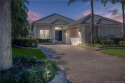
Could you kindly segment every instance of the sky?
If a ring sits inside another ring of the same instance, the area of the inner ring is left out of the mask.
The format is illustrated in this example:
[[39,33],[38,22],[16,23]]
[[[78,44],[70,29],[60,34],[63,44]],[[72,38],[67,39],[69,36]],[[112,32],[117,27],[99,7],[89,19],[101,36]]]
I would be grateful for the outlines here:
[[[57,13],[64,16],[68,17],[72,19],[77,20],[91,13],[91,6],[89,0],[88,1],[88,2],[79,1],[79,0],[73,3],[71,3],[68,7],[68,0],[29,0],[29,5],[27,5],[28,9],[29,9],[28,14],[29,20],[32,22],[47,16],[53,14],[53,13]],[[105,7],[104,6],[101,2],[102,1],[97,1],[95,0],[94,5],[94,12],[95,14],[103,16],[109,18],[119,21],[123,22],[122,21],[122,11],[121,4],[119,3],[113,4],[109,2],[107,3]]]

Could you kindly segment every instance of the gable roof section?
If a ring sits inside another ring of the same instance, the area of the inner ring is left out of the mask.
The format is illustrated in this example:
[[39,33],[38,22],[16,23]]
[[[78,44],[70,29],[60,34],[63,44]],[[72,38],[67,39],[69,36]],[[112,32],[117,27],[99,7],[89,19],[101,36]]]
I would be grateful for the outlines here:
[[65,24],[63,25],[70,24],[66,22],[58,19],[51,23],[52,24]]
[[67,26],[71,26],[84,23],[86,21],[90,18],[90,15],[88,15],[74,22],[67,25]]
[[114,25],[119,25],[119,22],[117,22],[113,20],[105,18],[100,18],[96,24],[101,24]]
[[62,24],[69,24],[73,22],[75,22],[75,20],[69,18],[58,14],[56,13],[53,14],[48,16],[33,22],[33,24],[38,24],[36,23],[41,24],[59,24],[57,23]]
[[[94,14],[94,24],[99,24],[112,25],[117,25],[121,24],[121,22],[110,19],[105,17]],[[88,15],[80,19],[75,22],[68,25],[66,26],[72,26],[78,24],[90,24],[91,22],[91,14]]]

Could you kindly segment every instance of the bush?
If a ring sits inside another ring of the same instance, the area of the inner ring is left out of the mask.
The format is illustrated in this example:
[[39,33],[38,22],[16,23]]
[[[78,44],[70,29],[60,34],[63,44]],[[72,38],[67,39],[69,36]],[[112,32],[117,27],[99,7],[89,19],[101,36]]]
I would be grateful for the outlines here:
[[37,63],[42,64],[44,62],[42,60],[37,58],[38,57],[26,56],[13,56],[13,62],[17,62],[26,63],[32,63],[36,64]]
[[41,43],[51,43],[50,39],[36,39]]
[[125,41],[119,41],[120,46],[121,45],[125,45]]
[[[54,78],[55,74],[59,68],[58,67],[55,61],[51,60],[46,60],[44,61],[45,65],[45,68],[44,79],[46,79],[50,80]],[[48,76],[45,74],[48,73]]]
[[114,40],[113,40],[115,44],[115,45],[120,44],[118,43],[124,39],[122,38],[114,38]]
[[23,47],[37,47],[37,43],[38,43],[36,39],[24,39],[20,38],[22,39],[13,39],[12,44],[15,45]]
[[4,76],[1,80],[1,83],[18,83],[15,81],[17,81],[12,72],[8,71],[9,72],[6,72]]
[[[13,66],[12,68],[1,73],[3,74],[1,75],[2,77],[0,81],[0,83],[47,83],[53,79],[55,75],[58,70],[58,67],[55,61],[46,59],[47,60],[44,60],[38,59],[34,57],[29,57],[20,56],[16,57],[13,57],[13,62],[14,60]],[[41,65],[36,65],[39,64]]]
[[20,76],[19,83],[45,83],[45,81],[43,77],[43,72],[44,72],[42,68],[40,67],[33,67],[30,69],[24,70]]

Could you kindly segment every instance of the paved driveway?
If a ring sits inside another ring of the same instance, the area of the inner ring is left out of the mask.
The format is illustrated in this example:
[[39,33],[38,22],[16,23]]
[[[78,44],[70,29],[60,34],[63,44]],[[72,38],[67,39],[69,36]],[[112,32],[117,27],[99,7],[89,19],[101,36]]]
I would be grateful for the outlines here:
[[43,48],[44,46],[47,52],[51,52],[57,56],[56,59],[58,59],[60,64],[62,64],[65,69],[67,74],[68,80],[74,83],[125,83],[125,60],[120,58],[110,56],[99,53],[99,52],[87,50],[86,49],[73,46],[69,45],[42,45]]

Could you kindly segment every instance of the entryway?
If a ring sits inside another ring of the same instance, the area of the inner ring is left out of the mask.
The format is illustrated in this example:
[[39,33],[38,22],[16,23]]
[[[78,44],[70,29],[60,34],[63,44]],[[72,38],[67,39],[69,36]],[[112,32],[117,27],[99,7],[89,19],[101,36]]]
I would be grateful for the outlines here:
[[62,31],[61,30],[57,30],[56,32],[55,30],[55,38],[56,42],[62,42]]

